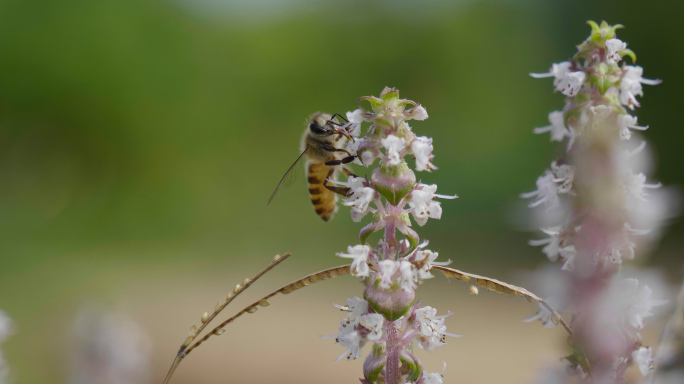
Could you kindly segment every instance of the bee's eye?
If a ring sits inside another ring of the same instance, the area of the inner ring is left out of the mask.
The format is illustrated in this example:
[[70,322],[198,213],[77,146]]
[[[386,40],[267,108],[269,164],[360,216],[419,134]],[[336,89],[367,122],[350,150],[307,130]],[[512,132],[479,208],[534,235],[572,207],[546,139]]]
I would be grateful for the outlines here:
[[328,133],[328,130],[320,126],[315,123],[311,123],[309,127],[310,131],[315,134],[319,134],[320,135]]

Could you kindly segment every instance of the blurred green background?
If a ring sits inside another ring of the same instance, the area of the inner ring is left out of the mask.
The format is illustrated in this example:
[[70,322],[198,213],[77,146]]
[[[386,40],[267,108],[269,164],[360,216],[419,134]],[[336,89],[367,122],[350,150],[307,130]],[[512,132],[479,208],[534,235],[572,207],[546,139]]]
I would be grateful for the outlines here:
[[[74,315],[84,303],[98,302],[135,317],[153,337],[153,381],[158,383],[189,327],[236,283],[268,263],[274,254],[291,250],[294,256],[245,296],[250,300],[306,273],[344,263],[333,255],[356,243],[359,225],[352,223],[344,207],[330,223],[323,223],[313,212],[302,175],[267,208],[266,202],[278,180],[296,156],[305,117],[317,110],[343,113],[355,109],[358,96],[377,95],[385,85],[399,88],[402,96],[423,103],[431,118],[411,125],[418,134],[434,137],[437,172],[420,174],[424,182],[439,184],[439,193],[457,193],[461,199],[444,202],[444,217],[417,230],[445,258],[455,260],[455,267],[502,278],[547,262],[540,251],[525,244],[534,234],[522,230],[520,193],[534,189],[534,180],[548,165],[558,146],[532,133],[532,127],[547,125],[547,113],[562,106],[562,95],[552,93],[551,80],[532,80],[527,73],[546,71],[552,63],[566,60],[589,32],[586,19],[627,25],[618,35],[636,52],[645,77],[665,80],[659,87],[646,87],[638,122],[652,127],[645,134],[657,151],[659,162],[655,178],[667,185],[684,185],[681,120],[682,4],[675,2],[609,1],[376,1],[64,0],[60,1],[8,0],[0,3],[0,306],[15,320],[17,333],[2,347],[17,383],[62,383],[69,377],[70,330]],[[328,304],[361,293],[360,287],[349,277],[273,301],[269,310],[239,324],[182,364],[175,382],[351,382],[361,376],[361,363],[331,362],[343,349],[315,336],[335,333],[340,313]],[[508,383],[529,382],[542,360],[555,361],[562,346],[562,333],[518,321],[535,310],[517,301],[462,294],[463,288],[439,278],[419,293],[424,303],[457,313],[449,331],[469,335],[440,350],[427,370],[438,371],[447,360],[446,382],[490,383],[504,373]],[[672,282],[681,278],[684,223],[672,224],[651,256],[637,262],[667,269]]]

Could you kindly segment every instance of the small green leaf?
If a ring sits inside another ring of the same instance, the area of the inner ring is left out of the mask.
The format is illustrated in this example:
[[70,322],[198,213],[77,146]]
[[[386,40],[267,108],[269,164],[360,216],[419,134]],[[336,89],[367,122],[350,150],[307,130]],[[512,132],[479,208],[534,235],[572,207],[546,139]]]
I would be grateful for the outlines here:
[[629,56],[631,59],[633,64],[634,63],[636,62],[636,56],[634,52],[630,49],[626,49],[619,52],[620,56],[624,57],[625,56]]
[[378,376],[383,369],[385,365],[386,364],[381,364],[379,367],[372,371],[368,379],[371,383],[375,383],[375,380],[376,382]]

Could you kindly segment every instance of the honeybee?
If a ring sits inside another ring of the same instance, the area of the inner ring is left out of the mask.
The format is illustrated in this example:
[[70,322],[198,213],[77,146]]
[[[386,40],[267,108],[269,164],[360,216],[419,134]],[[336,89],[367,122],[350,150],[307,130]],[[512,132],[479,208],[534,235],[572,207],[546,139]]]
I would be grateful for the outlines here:
[[308,189],[316,213],[325,221],[330,220],[336,210],[337,194],[347,195],[349,188],[330,185],[329,180],[336,180],[337,171],[341,171],[348,176],[353,175],[346,167],[340,166],[354,160],[356,156],[349,153],[345,148],[346,144],[353,139],[346,130],[346,125],[340,124],[336,117],[346,120],[339,114],[332,115],[321,112],[316,112],[307,119],[306,129],[302,137],[300,149],[302,152],[282,178],[270,198],[268,204],[273,200],[288,175],[302,159],[306,158],[306,166]]

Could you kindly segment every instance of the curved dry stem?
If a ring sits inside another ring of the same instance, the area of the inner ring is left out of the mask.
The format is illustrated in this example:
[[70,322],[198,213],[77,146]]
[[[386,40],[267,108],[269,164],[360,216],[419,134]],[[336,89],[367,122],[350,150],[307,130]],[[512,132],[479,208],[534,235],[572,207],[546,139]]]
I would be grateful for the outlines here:
[[551,321],[556,324],[560,323],[571,337],[573,333],[569,326],[558,312],[553,309],[547,302],[526,289],[490,278],[469,273],[447,267],[434,265],[432,269],[441,270],[447,278],[452,277],[463,282],[471,284],[471,292],[477,294],[477,286],[484,288],[490,291],[505,295],[523,297],[529,302],[543,306],[552,313]]
[[188,354],[194,349],[211,337],[213,335],[220,335],[223,331],[224,327],[246,313],[255,313],[259,306],[265,306],[271,305],[267,300],[279,293],[286,294],[292,293],[296,290],[310,285],[314,283],[350,273],[350,265],[345,265],[331,268],[308,275],[278,289],[263,297],[259,300],[246,307],[235,315],[225,321],[208,333],[185,351],[184,355]]
[[[350,264],[341,266],[330,268],[311,274],[287,284],[263,297],[259,300],[246,307],[235,315],[220,324],[194,343],[190,345],[196,336],[189,341],[187,340],[179,351],[163,383],[167,384],[180,363],[190,352],[209,339],[212,335],[221,335],[224,331],[224,327],[231,323],[236,319],[246,313],[255,313],[260,306],[264,307],[270,305],[267,300],[279,293],[288,294],[294,291],[314,283],[350,273]],[[279,263],[280,261],[274,259],[273,263],[263,270],[252,279],[252,282]],[[234,294],[236,295],[246,289],[246,286]],[[203,324],[203,330],[210,320]],[[285,255],[289,256],[289,253]]]
[[201,324],[199,328],[194,325],[191,327],[190,334],[180,347],[176,357],[165,378],[164,383],[167,383],[178,365],[184,356],[186,349],[195,339],[223,309],[225,309],[230,302],[241,293],[251,286],[251,284],[290,256],[290,251],[282,255],[276,254],[269,265],[251,278],[246,278],[242,284],[237,284],[233,291],[228,294],[224,300],[219,300],[216,305],[212,314],[205,313],[201,318]]

